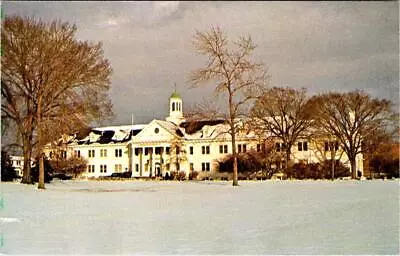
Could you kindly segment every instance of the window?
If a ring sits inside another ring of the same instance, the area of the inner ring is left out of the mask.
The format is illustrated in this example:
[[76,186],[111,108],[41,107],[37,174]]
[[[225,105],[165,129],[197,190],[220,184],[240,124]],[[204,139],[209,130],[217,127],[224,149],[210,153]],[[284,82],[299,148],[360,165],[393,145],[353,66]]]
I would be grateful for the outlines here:
[[114,172],[122,172],[122,164],[115,164],[114,168]]
[[88,150],[88,157],[91,158],[95,157],[95,150]]
[[166,168],[169,172],[170,168],[170,164],[168,164],[170,163],[166,164]]
[[139,164],[135,164],[135,171],[138,172],[139,172]]
[[135,148],[135,155],[137,156],[142,153],[142,149],[140,148]]
[[334,149],[336,152],[339,148],[339,146],[338,141],[325,141],[325,151],[330,151]]
[[157,135],[159,132],[159,128],[157,126],[154,131]]
[[66,157],[67,159],[67,152],[66,151],[62,151],[61,153],[61,157],[65,159]]
[[50,152],[49,154],[49,158],[52,159],[53,155],[53,152]]
[[115,157],[122,157],[122,149],[115,149]]
[[284,151],[285,147],[285,144],[283,143],[277,143],[275,144],[276,146],[276,150],[277,152],[282,151]]
[[202,146],[202,154],[210,154],[210,146]]
[[238,153],[243,153],[241,152],[245,153],[246,151],[246,146],[248,145],[244,144],[238,144]]
[[221,145],[220,144],[219,149],[220,154],[224,154],[228,153],[228,146],[226,145]]
[[170,147],[166,147],[166,154],[169,155],[170,153]]
[[308,144],[306,140],[304,143],[303,141],[303,151],[308,151]]
[[100,157],[107,157],[107,149],[100,149]]
[[261,151],[261,146],[262,145],[258,144],[256,146],[256,151],[259,152]]
[[238,153],[243,153],[241,152],[245,153],[247,150],[246,149],[247,145],[245,144],[238,144]]
[[298,142],[298,151],[308,151],[308,144],[305,140],[304,142]]
[[190,155],[193,155],[193,146],[190,146],[189,149]]
[[190,170],[193,171],[194,169],[194,164],[192,163],[190,163]]
[[155,153],[156,155],[160,155],[162,152],[162,147],[156,147],[155,149]]
[[210,163],[208,162],[203,162],[202,165],[202,171],[210,171]]
[[75,157],[81,158],[80,157],[80,150],[75,150],[74,153]]
[[100,173],[106,173],[107,171],[107,165],[100,165]]
[[95,171],[95,165],[88,165],[87,168],[87,172],[90,173],[94,173]]
[[148,155],[153,153],[153,148],[149,147],[146,147],[145,150],[145,155]]
[[173,102],[172,105],[172,111],[175,111],[175,102]]

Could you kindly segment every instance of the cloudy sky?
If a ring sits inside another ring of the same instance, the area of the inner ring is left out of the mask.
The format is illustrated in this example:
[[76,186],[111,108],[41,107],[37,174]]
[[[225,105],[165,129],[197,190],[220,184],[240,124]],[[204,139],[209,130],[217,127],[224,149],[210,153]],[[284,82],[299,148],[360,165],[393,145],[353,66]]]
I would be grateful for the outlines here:
[[133,113],[135,123],[146,123],[155,118],[164,119],[168,113],[167,104],[176,82],[177,91],[183,96],[185,106],[200,102],[213,92],[212,86],[191,89],[188,80],[191,71],[204,65],[204,58],[196,54],[191,43],[196,30],[205,31],[212,26],[219,26],[232,41],[241,35],[250,35],[258,46],[254,54],[255,60],[264,62],[272,78],[271,85],[276,86],[306,87],[311,94],[329,91],[347,91],[361,88],[375,97],[390,99],[399,106],[399,17],[398,2],[183,2],[12,2],[1,2],[6,15],[16,14],[33,16],[45,20],[59,19],[78,25],[78,39],[102,42],[106,57],[110,60],[113,70],[111,96],[116,116],[110,125],[129,124]]

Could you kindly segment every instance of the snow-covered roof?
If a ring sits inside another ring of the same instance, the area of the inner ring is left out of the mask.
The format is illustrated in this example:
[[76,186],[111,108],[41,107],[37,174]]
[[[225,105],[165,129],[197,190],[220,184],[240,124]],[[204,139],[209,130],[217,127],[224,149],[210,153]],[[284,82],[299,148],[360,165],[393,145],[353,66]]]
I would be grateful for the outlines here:
[[218,124],[214,125],[205,125],[195,132],[191,134],[186,133],[184,138],[191,139],[211,139],[224,138],[228,136],[229,126],[226,124]]
[[175,124],[173,122],[161,120],[155,120],[160,126],[167,130],[172,134],[176,135],[180,137],[184,137],[184,132]]
[[142,124],[137,124],[135,125],[130,125],[112,126],[91,128],[91,129],[86,131],[83,135],[77,136],[69,143],[76,143],[79,145],[91,144],[95,143],[104,144],[115,143],[119,143],[126,142],[130,140],[132,136],[134,136],[142,130],[146,125]]

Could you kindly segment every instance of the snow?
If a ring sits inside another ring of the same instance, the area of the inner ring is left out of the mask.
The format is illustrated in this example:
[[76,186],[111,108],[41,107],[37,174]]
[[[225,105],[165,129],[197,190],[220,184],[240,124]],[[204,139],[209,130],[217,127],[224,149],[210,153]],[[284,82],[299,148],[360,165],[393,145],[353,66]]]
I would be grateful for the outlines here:
[[15,183],[1,183],[4,205],[0,217],[2,246],[0,254],[131,254],[239,254],[395,254],[399,254],[399,181],[388,180],[360,181],[344,181],[241,181],[239,187],[232,187],[230,182],[157,182],[135,181],[55,181],[47,186],[46,190],[37,190],[35,186]]

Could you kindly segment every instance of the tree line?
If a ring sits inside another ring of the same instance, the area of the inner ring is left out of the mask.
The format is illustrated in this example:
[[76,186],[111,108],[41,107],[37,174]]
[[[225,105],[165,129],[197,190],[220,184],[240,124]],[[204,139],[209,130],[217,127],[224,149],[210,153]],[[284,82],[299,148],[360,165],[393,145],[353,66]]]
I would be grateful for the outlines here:
[[[230,127],[229,133],[232,139],[233,159],[233,186],[238,185],[237,177],[238,167],[238,155],[236,151],[236,135],[245,127],[261,135],[268,134],[282,142],[282,149],[285,153],[285,169],[288,173],[292,147],[301,138],[319,137],[328,138],[339,143],[350,161],[352,178],[357,177],[356,162],[356,154],[369,152],[381,142],[381,138],[390,136],[398,130],[398,113],[393,112],[393,104],[389,100],[374,98],[362,90],[341,93],[337,92],[331,92],[308,96],[305,88],[299,89],[284,87],[271,86],[268,74],[263,64],[255,62],[251,56],[256,47],[250,36],[240,38],[230,44],[226,35],[219,27],[212,27],[209,31],[203,32],[197,31],[194,40],[194,46],[200,54],[208,57],[205,66],[194,71],[190,81],[197,86],[213,82],[215,86],[215,94],[225,96],[225,105],[228,111],[222,112],[215,109],[206,108],[214,105],[200,103],[191,110],[193,119],[207,117],[207,113],[212,113],[212,118],[224,118]],[[242,119],[249,120],[243,125]]]

